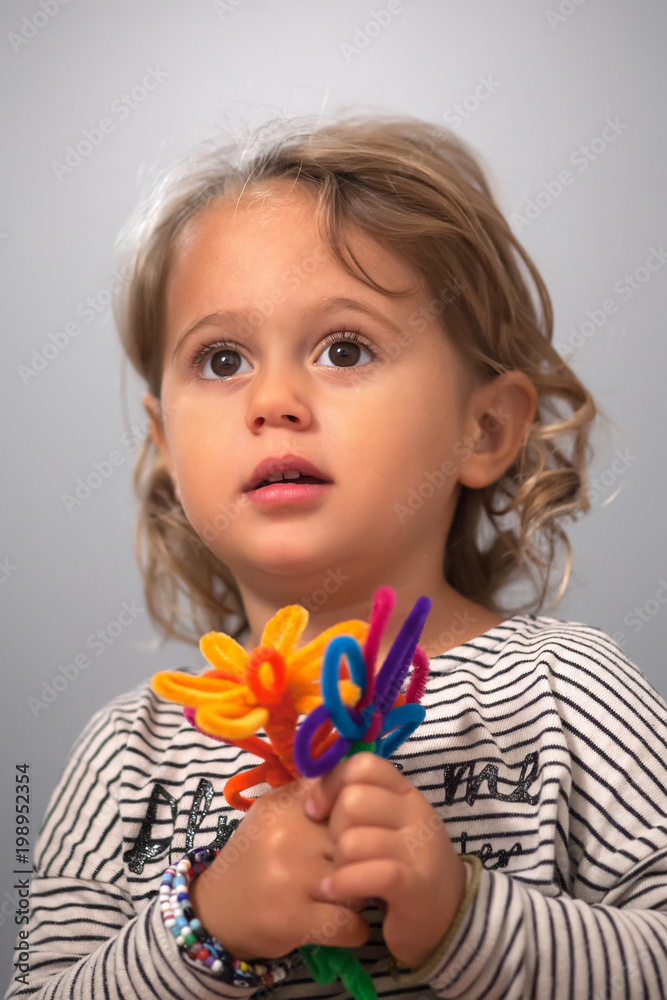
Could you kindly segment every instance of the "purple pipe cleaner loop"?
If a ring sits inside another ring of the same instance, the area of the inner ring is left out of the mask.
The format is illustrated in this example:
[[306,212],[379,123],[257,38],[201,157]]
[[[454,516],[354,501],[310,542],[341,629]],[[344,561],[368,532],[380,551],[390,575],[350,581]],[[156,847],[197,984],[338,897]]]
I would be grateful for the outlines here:
[[385,714],[393,705],[408,672],[427,617],[432,606],[432,600],[426,596],[420,596],[402,626],[376,679],[376,707]]
[[293,746],[293,756],[298,771],[306,777],[318,777],[328,772],[343,758],[353,744],[353,740],[346,739],[341,737],[319,757],[313,759],[311,751],[311,743],[317,731],[323,722],[331,720],[327,706],[323,704],[314,709],[303,721],[296,733]]

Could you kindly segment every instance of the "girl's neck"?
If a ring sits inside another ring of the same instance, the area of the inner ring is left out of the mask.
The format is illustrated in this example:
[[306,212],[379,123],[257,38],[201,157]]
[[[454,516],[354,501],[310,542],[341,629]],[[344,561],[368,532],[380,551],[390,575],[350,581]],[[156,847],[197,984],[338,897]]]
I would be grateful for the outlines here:
[[[420,639],[419,644],[429,658],[443,653],[475,638],[503,622],[506,618],[471,601],[452,591],[455,596],[446,606],[435,600]],[[399,600],[384,633],[379,649],[377,663],[379,669],[414,602],[399,608]],[[302,648],[333,624],[358,617],[364,620],[369,620],[362,615],[341,613],[335,620],[318,623],[317,617],[311,615],[305,630],[302,634],[296,648]],[[260,643],[261,629],[255,638],[251,636],[243,647],[248,654]]]

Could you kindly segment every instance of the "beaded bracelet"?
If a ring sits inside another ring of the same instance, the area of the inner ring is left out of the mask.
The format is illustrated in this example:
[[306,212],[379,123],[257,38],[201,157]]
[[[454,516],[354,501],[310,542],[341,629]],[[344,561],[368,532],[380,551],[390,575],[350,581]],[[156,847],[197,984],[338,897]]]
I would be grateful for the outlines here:
[[187,852],[176,864],[169,867],[164,873],[159,891],[160,903],[164,925],[172,933],[181,952],[191,960],[203,966],[219,980],[229,985],[251,989],[284,981],[292,966],[289,955],[279,959],[248,962],[234,958],[217,939],[212,936],[195,916],[189,897],[188,887],[193,878],[207,868],[219,854],[219,850],[212,848],[198,848]]

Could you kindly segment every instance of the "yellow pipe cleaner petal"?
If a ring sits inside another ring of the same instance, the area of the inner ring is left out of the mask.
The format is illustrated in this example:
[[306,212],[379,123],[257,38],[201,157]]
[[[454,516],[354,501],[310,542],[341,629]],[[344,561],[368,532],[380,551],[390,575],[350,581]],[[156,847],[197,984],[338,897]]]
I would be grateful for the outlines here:
[[[322,703],[322,697],[320,692],[316,690],[314,684],[312,690],[304,690],[299,693],[294,693],[296,710],[300,714],[307,714]],[[342,702],[347,706],[354,706],[359,700],[361,696],[361,688],[352,682],[347,680],[343,680],[339,682],[339,689]]]
[[338,635],[349,633],[362,647],[370,627],[368,623],[358,620],[350,620],[335,625],[327,629],[301,649],[295,652],[291,659],[292,669],[298,673],[300,680],[319,680],[325,647],[331,639]]
[[195,712],[195,723],[203,730],[209,734],[232,740],[245,739],[264,727],[269,718],[268,710],[258,707],[253,709],[238,719],[229,719],[220,714],[212,703],[207,703]]
[[239,689],[239,685],[227,680],[209,678],[202,676],[194,676],[172,671],[164,671],[154,674],[150,681],[151,688],[159,695],[164,698],[189,707],[195,707],[203,701],[214,701],[223,697],[229,693],[233,693],[232,689]]
[[255,697],[245,686],[236,685],[234,689],[221,693],[214,697],[207,694],[199,699],[195,707],[209,705],[215,707],[221,716],[232,718],[237,718],[244,715],[257,704]]
[[228,671],[236,676],[241,680],[243,678],[249,654],[231,637],[225,633],[212,631],[202,636],[199,641],[199,647],[202,654],[215,668]]
[[295,701],[295,705],[297,712],[301,715],[306,715],[319,706],[322,702],[321,696],[315,695],[303,695]]
[[339,688],[341,699],[345,705],[352,706],[356,704],[361,697],[361,688],[353,682],[346,680],[339,680]]
[[272,646],[282,655],[285,660],[292,655],[294,649],[308,621],[309,615],[307,610],[299,605],[290,605],[279,609],[276,613],[267,623],[264,628],[260,645]]

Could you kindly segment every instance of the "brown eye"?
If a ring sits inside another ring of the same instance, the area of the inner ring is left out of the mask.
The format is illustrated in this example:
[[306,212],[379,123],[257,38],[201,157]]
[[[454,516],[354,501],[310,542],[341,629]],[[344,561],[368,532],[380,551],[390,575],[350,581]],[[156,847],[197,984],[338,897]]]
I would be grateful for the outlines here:
[[[238,351],[229,347],[217,350],[209,356],[203,368],[202,372],[205,377],[214,377],[221,378],[230,377],[237,374],[240,363],[244,360]],[[207,372],[209,364],[212,375]]]
[[321,353],[320,358],[327,354],[332,364],[323,367],[337,367],[341,368],[358,366],[362,353],[366,354],[369,360],[362,361],[362,367],[372,361],[373,357],[369,349],[355,339],[348,339],[349,334],[330,341]]
[[330,353],[330,358],[340,362],[340,366],[353,366],[359,359],[361,352],[359,345],[342,341],[330,346],[328,349]]

